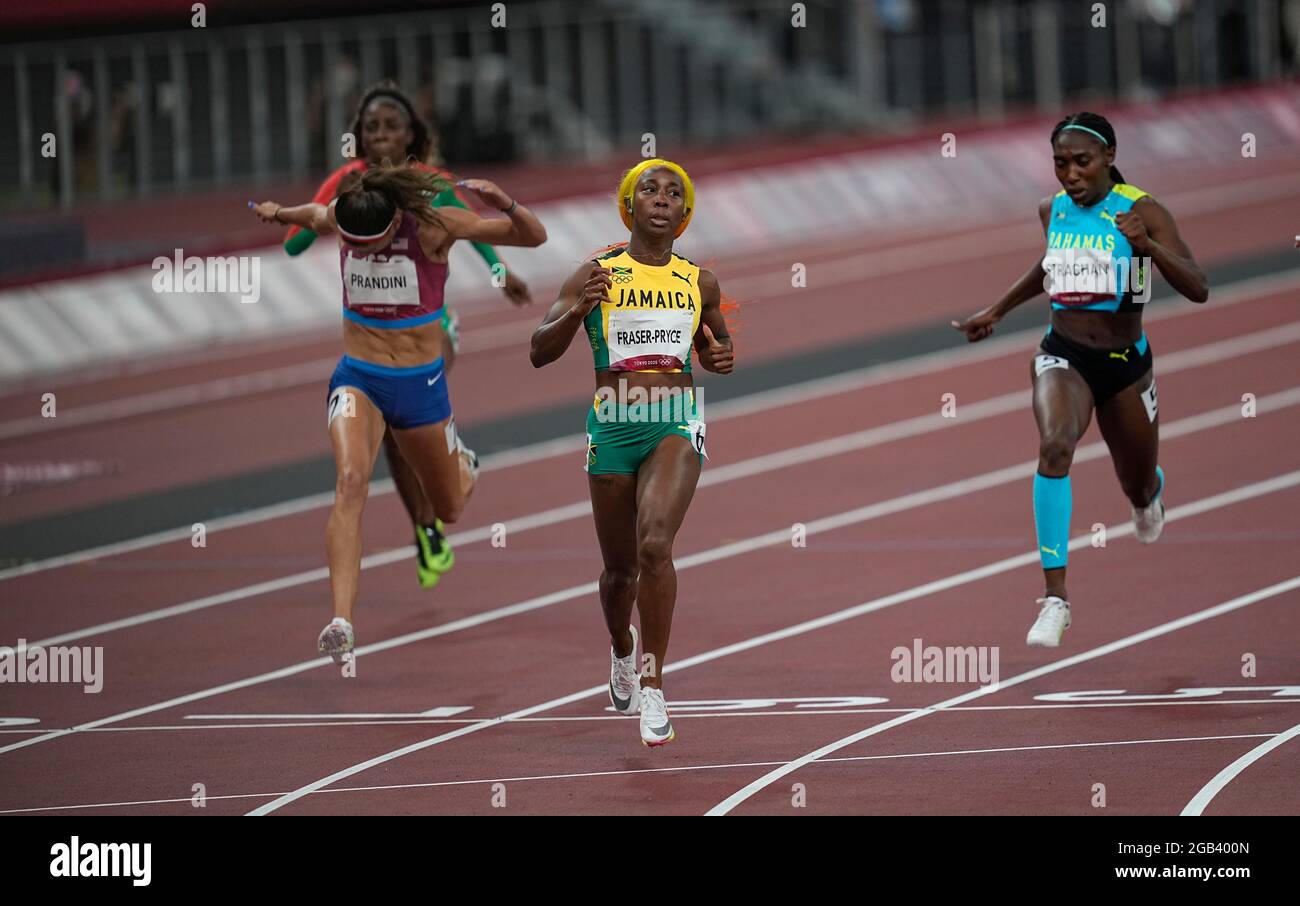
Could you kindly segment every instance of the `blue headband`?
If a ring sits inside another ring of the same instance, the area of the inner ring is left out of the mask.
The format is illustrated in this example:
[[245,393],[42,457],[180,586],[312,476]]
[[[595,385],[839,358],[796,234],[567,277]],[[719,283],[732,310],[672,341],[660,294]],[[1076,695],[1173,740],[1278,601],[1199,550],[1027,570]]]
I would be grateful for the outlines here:
[[1061,131],[1072,129],[1088,132],[1100,140],[1103,145],[1109,147],[1109,143],[1103,135],[1092,129],[1081,125],[1073,124],[1062,127]]

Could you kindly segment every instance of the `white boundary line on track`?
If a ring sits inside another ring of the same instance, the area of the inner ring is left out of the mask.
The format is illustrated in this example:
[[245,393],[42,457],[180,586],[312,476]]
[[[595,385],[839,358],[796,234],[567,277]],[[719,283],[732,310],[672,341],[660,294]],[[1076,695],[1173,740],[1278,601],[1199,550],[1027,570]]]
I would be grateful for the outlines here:
[[[748,762],[680,766],[527,776],[353,787],[343,787],[317,791],[318,794],[369,792],[522,782],[596,778],[603,777],[735,769],[777,766],[783,762]],[[1076,743],[1048,744],[1025,746],[854,756],[825,759],[822,763],[838,763],[1007,753],[1070,749],[1269,738],[1271,734],[1259,733],[1213,736],[1182,737]],[[184,803],[192,802],[192,798],[183,798],[127,801],[0,810],[0,814],[13,814],[67,810]],[[251,793],[208,796],[209,801],[261,798],[277,795],[273,793]]]
[[1246,768],[1273,750],[1300,735],[1300,723],[1286,731],[1275,736],[1246,753],[1224,768],[1201,789],[1187,804],[1180,813],[1183,816],[1201,816],[1204,810],[1215,797]]
[[[1005,334],[975,345],[966,345],[808,381],[773,390],[763,391],[708,406],[709,421],[715,422],[780,405],[790,405],[993,359],[1034,348],[1041,339],[1040,327]],[[1300,269],[1291,269],[1280,273],[1237,281],[1215,289],[1213,306],[1166,306],[1144,315],[1148,324],[1186,315],[1212,311],[1300,286]],[[0,581],[21,576],[191,538],[190,528],[185,526],[0,570]],[[255,524],[332,505],[332,490],[255,509],[240,514],[211,520],[206,524],[209,533]],[[566,455],[580,447],[581,437],[552,440],[483,456],[483,470],[492,471]],[[372,483],[369,496],[373,498],[394,491],[391,479]],[[1161,373],[1167,369],[1166,356],[1161,359]]]
[[[805,530],[810,535],[878,518],[897,512],[1027,478],[1036,464],[1034,460],[809,522]],[[0,754],[80,731],[91,729],[283,678],[333,663],[329,657],[321,657],[156,703],[0,747]],[[480,625],[497,619],[542,608],[596,592],[597,582],[591,582],[357,648],[357,656],[384,651]],[[674,559],[677,571],[789,542],[789,529],[782,529]],[[1219,425],[1241,422],[1239,407],[1233,405],[1163,425],[1161,434],[1168,439]],[[1251,489],[1266,488],[1271,491],[1300,483],[1300,471],[1201,501],[1210,508],[1221,505],[1218,500],[1233,502],[1253,496]],[[1300,386],[1257,400],[1258,412],[1267,413],[1271,404],[1300,405]],[[1075,450],[1075,464],[1102,457],[1107,452],[1104,443],[1098,441]],[[990,575],[1037,559],[1037,552],[992,564]],[[1167,518],[1199,512],[1190,504],[1171,510]],[[1111,530],[1110,537],[1121,537],[1132,532],[1131,522]],[[672,671],[694,662],[690,660],[665,668]],[[1077,539],[1077,547],[1088,543],[1090,535]],[[578,700],[593,692],[587,689],[573,700]],[[511,717],[529,716],[520,712]]]
[[[1032,551],[933,581],[810,620],[686,658],[664,667],[664,673],[670,673],[819,629],[902,603],[931,595],[1038,562],[1038,551]],[[606,693],[608,684],[602,684],[417,742],[367,760],[312,782],[248,813],[253,816],[268,814],[310,793],[376,766],[451,740],[523,717],[527,717]],[[1188,517],[1300,484],[1300,469],[1292,472],[1170,509],[1165,516],[1167,521]],[[1108,538],[1124,537],[1133,533],[1133,524],[1130,522],[1107,528]],[[1079,549],[1090,545],[1092,536],[1090,532],[1072,539],[1067,548]],[[1300,587],[1300,577],[1293,580]],[[789,537],[782,532],[782,541]]]
[[[701,476],[698,487],[707,487],[869,448],[897,440],[962,426],[1023,409],[1027,406],[1028,389],[962,405],[959,419],[940,419],[933,412],[778,451],[710,469]],[[59,645],[327,579],[328,567],[317,568],[50,636],[30,643],[34,648]],[[1300,320],[1168,354],[1162,362],[1162,376],[1300,341]],[[582,500],[505,522],[512,534],[590,515],[590,501]],[[361,570],[403,561],[409,557],[410,547],[404,546],[362,557]],[[487,540],[494,532],[489,525],[449,535],[454,546]],[[1177,422],[1162,428],[1163,437],[1177,437]],[[1272,404],[1290,405],[1276,396],[1264,398]]]
[[843,748],[902,724],[909,723],[941,710],[1104,656],[1250,605],[1300,588],[1300,575],[1111,642],[1016,675],[993,686],[983,687],[938,703],[926,710],[898,717],[872,726],[823,746],[764,775],[724,799],[707,812],[707,817],[724,815],[772,783]]
[[[166,725],[110,726],[78,731],[86,733],[158,732],[200,730],[295,729],[300,728],[339,727],[458,725],[478,722],[480,718],[392,718],[378,720],[296,720],[292,722],[273,722],[201,723]],[[976,706],[943,709],[943,713],[1034,710],[1220,705],[1276,704],[1281,703],[1300,704],[1300,699],[1260,699],[1173,701]],[[856,714],[901,714],[930,708],[881,707],[870,708],[700,712],[674,713],[674,719],[682,720],[700,718],[755,717]],[[623,716],[611,713],[600,715],[553,716],[517,719],[516,723],[577,723],[624,720]],[[26,735],[52,732],[51,728],[0,729],[0,734]],[[240,715],[184,715],[186,720],[201,718],[206,720],[235,719]]]

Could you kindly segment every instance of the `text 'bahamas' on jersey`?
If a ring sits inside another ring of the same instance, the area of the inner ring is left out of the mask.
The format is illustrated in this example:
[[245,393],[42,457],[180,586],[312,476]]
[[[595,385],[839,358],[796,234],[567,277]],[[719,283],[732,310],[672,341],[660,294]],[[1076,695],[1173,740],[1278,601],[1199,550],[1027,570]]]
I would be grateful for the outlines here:
[[1133,296],[1144,288],[1147,275],[1140,266],[1136,267],[1131,244],[1116,225],[1116,216],[1131,211],[1134,204],[1149,193],[1131,185],[1115,184],[1105,198],[1088,208],[1078,205],[1062,190],[1053,199],[1048,223],[1047,248],[1042,263],[1049,280],[1049,293],[1053,309],[1078,309],[1127,312],[1140,309]]

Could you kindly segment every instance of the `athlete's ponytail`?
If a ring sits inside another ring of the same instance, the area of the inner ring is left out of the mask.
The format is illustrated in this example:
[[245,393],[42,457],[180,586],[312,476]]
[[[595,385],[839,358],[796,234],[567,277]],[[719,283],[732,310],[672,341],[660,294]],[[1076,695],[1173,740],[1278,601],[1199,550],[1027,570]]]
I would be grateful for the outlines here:
[[398,210],[409,211],[423,222],[442,227],[443,223],[431,206],[432,198],[451,187],[448,181],[429,173],[405,166],[382,166],[368,169],[339,194],[335,209],[336,218],[345,232],[367,236],[384,232]]
[[[1090,135],[1101,142],[1105,148],[1116,148],[1116,138],[1114,128],[1106,118],[1098,114],[1084,111],[1068,116],[1057,124],[1051,134],[1050,142],[1054,144],[1060,133],[1065,130],[1080,131]],[[1113,183],[1122,184],[1126,181],[1116,166],[1112,165],[1108,171]]]

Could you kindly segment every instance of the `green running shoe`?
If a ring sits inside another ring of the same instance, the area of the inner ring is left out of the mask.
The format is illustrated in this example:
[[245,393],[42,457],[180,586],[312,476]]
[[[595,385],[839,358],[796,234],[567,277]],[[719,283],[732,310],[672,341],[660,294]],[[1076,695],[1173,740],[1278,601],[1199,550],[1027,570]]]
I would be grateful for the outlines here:
[[417,573],[420,586],[427,589],[435,586],[443,575],[453,567],[455,559],[452,549],[444,533],[444,527],[441,520],[435,519],[434,525],[417,527],[416,533],[417,549]]

